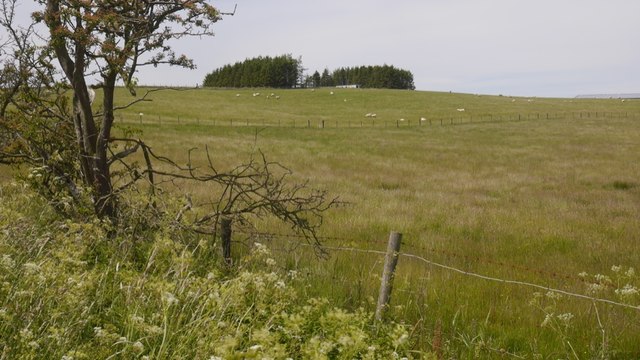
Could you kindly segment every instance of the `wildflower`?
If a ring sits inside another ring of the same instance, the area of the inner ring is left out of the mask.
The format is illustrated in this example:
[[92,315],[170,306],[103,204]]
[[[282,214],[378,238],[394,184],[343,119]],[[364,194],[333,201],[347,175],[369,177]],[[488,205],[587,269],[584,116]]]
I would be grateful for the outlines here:
[[284,281],[280,280],[275,283],[275,287],[278,289],[284,289],[286,286]]
[[249,351],[257,351],[263,348],[262,347],[261,345],[254,345],[248,348]]
[[163,297],[163,301],[167,303],[168,306],[170,306],[178,303],[179,302],[175,295],[169,292],[164,292]]
[[580,277],[584,278],[588,276],[588,273],[583,271],[584,272],[581,272],[577,275]]
[[94,327],[94,335],[99,338],[107,335],[106,331],[105,331],[100,327]]
[[270,258],[269,258],[265,260],[265,263],[269,266],[274,266],[276,265],[276,261],[274,259]]
[[15,266],[15,262],[14,261],[11,257],[10,255],[3,255],[1,261],[0,259],[0,264],[3,268],[8,269],[10,269],[14,267]]
[[210,357],[209,360],[223,360],[222,358],[214,355]]
[[40,267],[40,266],[36,264],[31,262],[26,262],[28,263],[23,264],[23,268],[26,274],[35,274],[39,272],[41,268]]
[[595,283],[593,284],[589,284],[588,287],[588,292],[594,294],[599,292],[603,290],[604,288],[603,284]]
[[611,267],[611,271],[617,273],[619,273],[621,270],[621,266],[619,265],[614,265]]
[[288,275],[292,280],[297,278],[298,274],[298,272],[294,270],[290,270],[288,273]]
[[630,278],[635,276],[635,271],[633,267],[630,267],[627,271],[626,273],[625,271],[625,275]]
[[545,295],[547,298],[555,300],[563,298],[562,297],[562,295],[556,292],[550,291],[548,291]]
[[617,289],[616,288],[615,293],[624,298],[625,297],[631,297],[638,294],[640,292],[639,291],[636,287],[631,285],[632,284],[627,284],[621,289]]
[[557,318],[561,321],[567,325],[574,316],[572,313],[563,313],[565,314],[561,314],[557,315]]
[[611,283],[611,279],[608,276],[600,274],[595,274],[597,275],[594,275],[595,280],[601,283]]
[[138,354],[142,353],[144,350],[144,346],[140,341],[136,341],[132,346],[133,351]]
[[548,326],[551,321],[552,321],[553,317],[554,314],[552,312],[551,314],[547,314],[546,313],[545,318],[541,324],[541,327],[545,327]]

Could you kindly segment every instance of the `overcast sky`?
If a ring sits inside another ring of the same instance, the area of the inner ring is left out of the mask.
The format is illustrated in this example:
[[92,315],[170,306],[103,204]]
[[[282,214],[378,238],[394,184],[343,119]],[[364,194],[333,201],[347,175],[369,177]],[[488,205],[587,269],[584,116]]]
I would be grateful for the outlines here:
[[[158,85],[200,85],[206,74],[223,65],[262,55],[273,56],[287,54],[302,58],[304,67],[310,72],[344,66],[377,65],[387,64],[409,70],[414,74],[416,89],[424,90],[531,96],[573,97],[578,94],[611,93],[640,93],[640,0],[322,0],[212,0],[221,11],[231,11],[238,4],[236,16],[227,16],[215,26],[216,37],[197,39],[181,39],[175,46],[176,52],[186,54],[194,58],[198,67],[195,71],[175,68],[146,68],[138,74],[139,84]],[[25,1],[25,9],[32,8],[31,1]]]
[[141,84],[200,84],[205,75],[217,67],[256,56],[289,54],[302,57],[303,65],[311,71],[346,66],[389,64],[412,71],[417,90],[429,90],[492,94],[539,96],[574,96],[578,94],[640,92],[640,0],[401,0],[393,1],[371,0],[218,0],[213,4],[223,11],[231,11],[237,3],[237,12],[217,24],[215,38],[182,40],[177,50],[192,54],[198,66],[197,70],[152,69],[140,74]]

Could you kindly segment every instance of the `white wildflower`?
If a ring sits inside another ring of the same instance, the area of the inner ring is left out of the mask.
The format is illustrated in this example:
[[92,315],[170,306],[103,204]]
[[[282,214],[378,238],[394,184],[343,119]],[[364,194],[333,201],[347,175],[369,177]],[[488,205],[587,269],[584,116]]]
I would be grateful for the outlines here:
[[567,325],[574,316],[572,313],[563,313],[565,314],[561,314],[557,315],[557,318],[561,321]]
[[94,335],[99,338],[102,337],[104,337],[106,335],[106,331],[105,331],[100,327],[94,327]]
[[587,290],[590,293],[594,294],[600,292],[604,289],[604,287],[603,285],[598,283],[593,283],[595,284],[589,284]]
[[616,289],[615,292],[618,295],[624,298],[625,297],[631,297],[638,294],[640,292],[639,291],[636,287],[631,285],[632,284],[627,284],[621,289]]
[[261,345],[254,345],[248,348],[250,349],[247,350],[253,351],[257,351],[263,348],[262,347]]
[[222,359],[224,358],[220,357],[214,355],[210,357],[209,360],[224,360]]
[[599,274],[595,274],[597,275],[594,275],[595,280],[601,283],[611,283],[611,278],[605,275]]
[[550,291],[548,291],[545,295],[547,298],[555,300],[563,298],[562,297],[562,295],[556,292]]
[[551,321],[552,321],[553,317],[554,314],[552,312],[551,314],[547,314],[546,313],[545,318],[541,324],[541,327],[545,327],[548,326]]
[[3,255],[1,261],[0,259],[0,264],[3,268],[8,269],[10,269],[14,267],[15,266],[15,262],[14,261],[11,257],[10,255]]
[[267,258],[265,261],[265,263],[269,266],[274,266],[276,265],[276,261],[275,260],[271,258]]
[[176,304],[179,302],[175,295],[169,292],[164,292],[162,300],[169,306]]
[[292,280],[297,278],[298,274],[298,272],[294,270],[290,270],[288,273],[288,275]]
[[139,354],[143,352],[144,350],[144,346],[140,341],[136,341],[132,346],[133,351]]
[[275,283],[275,287],[278,289],[284,289],[286,286],[285,282],[281,280]]
[[34,274],[38,273],[41,269],[39,265],[36,264],[31,262],[26,262],[28,263],[23,264],[23,268],[26,274]]
[[577,275],[580,277],[584,278],[588,276],[588,273],[583,271],[584,272],[581,272]]
[[630,278],[635,276],[635,271],[633,267],[630,267],[627,271],[626,273],[625,271],[625,275]]
[[615,273],[619,273],[621,271],[622,267],[619,265],[614,265],[611,267],[611,271]]

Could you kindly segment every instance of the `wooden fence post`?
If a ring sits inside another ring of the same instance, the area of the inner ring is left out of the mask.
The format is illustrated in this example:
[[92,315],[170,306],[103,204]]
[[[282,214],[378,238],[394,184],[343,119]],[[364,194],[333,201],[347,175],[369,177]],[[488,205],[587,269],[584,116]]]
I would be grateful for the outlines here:
[[389,303],[392,289],[393,281],[395,274],[395,270],[398,260],[402,234],[395,232],[391,232],[388,243],[380,289],[375,315],[375,321],[381,321]]
[[232,233],[231,226],[232,222],[231,219],[223,218],[221,221],[221,229],[220,233],[222,245],[222,252],[224,261],[227,266],[232,266],[231,247],[231,237]]

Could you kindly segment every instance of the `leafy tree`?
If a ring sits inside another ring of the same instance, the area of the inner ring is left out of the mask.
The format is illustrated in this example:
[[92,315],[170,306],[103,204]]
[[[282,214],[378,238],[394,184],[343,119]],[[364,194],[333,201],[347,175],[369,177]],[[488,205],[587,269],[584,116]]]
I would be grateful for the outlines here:
[[[149,195],[143,209],[157,209],[156,193],[162,181],[178,179],[200,183],[213,187],[209,210],[189,217],[188,227],[197,231],[214,231],[221,220],[244,222],[251,216],[275,216],[318,245],[316,230],[321,223],[323,211],[336,204],[335,199],[328,199],[323,191],[308,191],[306,184],[289,184],[288,169],[261,156],[226,172],[219,170],[210,162],[203,172],[191,164],[180,166],[168,158],[157,154],[144,141],[127,136],[113,137],[112,130],[117,110],[146,99],[150,91],[137,97],[135,74],[140,67],[165,64],[193,68],[195,64],[186,56],[173,53],[170,42],[185,36],[212,36],[211,28],[220,18],[218,11],[204,0],[129,1],[109,0],[86,1],[66,0],[40,0],[41,10],[33,14],[34,23],[25,28],[15,25],[15,11],[18,0],[5,0],[0,3],[3,11],[0,24],[9,36],[0,50],[0,106],[0,163],[30,165],[29,180],[59,212],[76,218],[91,214],[114,221],[126,221],[126,216],[118,216],[124,194],[142,193],[142,189],[136,185],[143,180]],[[296,80],[298,61],[288,56],[280,59],[281,81]],[[115,88],[120,80],[135,98],[127,106],[115,107]],[[243,66],[231,67],[231,77],[224,80],[236,86],[241,83]],[[94,89],[102,90],[98,110],[92,107]],[[127,158],[140,151],[144,160],[142,166]],[[48,34],[43,37],[34,31],[37,23],[43,24]],[[88,87],[88,80],[98,78],[98,83]],[[184,219],[182,211],[175,219],[178,223]]]

